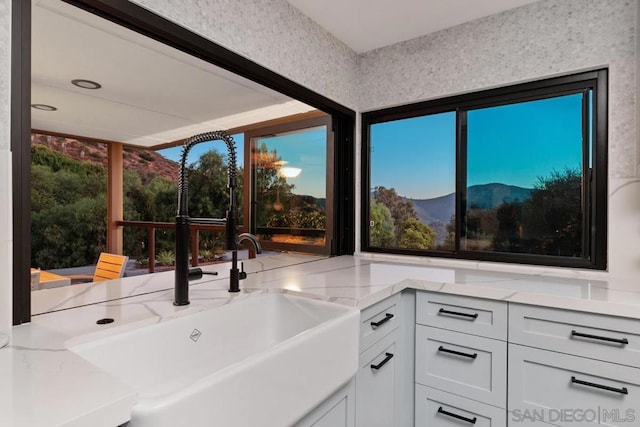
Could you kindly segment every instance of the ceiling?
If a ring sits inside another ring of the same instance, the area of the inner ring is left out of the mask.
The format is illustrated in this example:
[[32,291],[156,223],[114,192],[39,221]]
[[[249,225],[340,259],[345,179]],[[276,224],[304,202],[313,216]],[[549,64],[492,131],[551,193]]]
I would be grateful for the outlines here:
[[[182,139],[206,131],[232,128],[312,110],[309,106],[177,50],[57,0],[33,0],[32,17],[32,103],[55,106],[57,111],[44,111],[32,109],[32,128],[41,130],[150,147]],[[99,82],[103,87],[96,90],[81,89],[71,84],[72,79],[85,79]]]
[[364,52],[414,38],[530,3],[538,0],[321,0],[286,0],[291,4],[358,53]]

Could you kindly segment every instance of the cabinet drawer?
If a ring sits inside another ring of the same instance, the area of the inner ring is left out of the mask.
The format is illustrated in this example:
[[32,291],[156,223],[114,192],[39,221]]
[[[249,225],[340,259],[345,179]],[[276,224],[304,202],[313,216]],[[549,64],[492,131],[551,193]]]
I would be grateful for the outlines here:
[[558,353],[509,344],[509,418],[516,425],[539,425],[540,420],[559,426],[579,426],[595,424],[610,426],[625,426],[636,425],[640,403],[640,369],[624,366]]
[[509,341],[515,343],[611,362],[632,366],[640,367],[640,321],[636,320],[579,312],[516,304],[511,304],[509,318]]
[[416,383],[415,407],[416,411],[415,427],[461,427],[465,426],[484,427],[506,427],[506,411],[502,409],[421,385]]
[[419,292],[416,297],[416,323],[452,330],[507,341],[507,306],[506,302],[443,294],[424,292]]
[[507,358],[506,354],[507,346],[506,342],[419,325],[416,328],[416,382],[425,385],[486,403],[504,408],[506,407],[506,366]]
[[400,404],[401,384],[400,379],[401,357],[399,353],[400,348],[399,339],[401,330],[397,329],[360,355],[359,368],[356,377],[356,427],[391,427],[399,425],[400,417]]
[[400,294],[396,294],[365,309],[361,313],[360,338],[360,352],[362,352],[400,325],[402,312],[400,308]]

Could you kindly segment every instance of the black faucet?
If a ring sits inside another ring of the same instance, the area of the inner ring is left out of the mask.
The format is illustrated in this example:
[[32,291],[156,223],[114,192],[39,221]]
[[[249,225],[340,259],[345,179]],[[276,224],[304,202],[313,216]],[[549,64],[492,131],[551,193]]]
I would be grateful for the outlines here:
[[[246,278],[246,272],[238,270],[237,264],[238,260],[237,253],[238,243],[248,240],[254,244],[257,253],[261,253],[261,247],[256,237],[245,232],[239,236],[236,235],[237,231],[238,213],[236,200],[237,174],[236,149],[234,139],[223,131],[214,131],[196,135],[190,138],[185,142],[181,156],[178,184],[178,199],[177,203],[175,253],[176,257],[175,280],[175,295],[173,304],[177,306],[189,304],[189,278],[194,277],[189,268],[189,253],[190,223],[201,224],[222,225],[226,226],[225,240],[226,244],[225,249],[232,251],[232,266],[230,272],[230,281],[229,292],[239,292],[239,280]],[[189,218],[188,211],[188,182],[186,174],[186,161],[191,148],[197,144],[216,140],[221,140],[226,144],[228,152],[228,172],[229,206],[224,219],[208,218]]]

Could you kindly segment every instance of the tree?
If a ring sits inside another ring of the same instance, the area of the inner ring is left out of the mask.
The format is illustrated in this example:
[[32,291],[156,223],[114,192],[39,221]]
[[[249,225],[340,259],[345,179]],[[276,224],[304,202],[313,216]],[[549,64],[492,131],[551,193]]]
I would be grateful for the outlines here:
[[398,245],[399,247],[415,249],[432,249],[435,247],[436,239],[436,234],[430,227],[420,221],[416,218],[410,218],[402,224],[402,231],[400,240]]
[[190,217],[220,218],[224,218],[229,205],[229,192],[227,187],[228,181],[228,168],[224,161],[222,155],[215,151],[211,150],[202,155],[198,161],[192,166],[188,168],[188,175],[189,197],[188,203],[189,213]]
[[498,231],[494,237],[493,249],[499,251],[577,257],[582,256],[582,196],[581,191],[582,177],[579,170],[566,169],[562,172],[553,171],[548,177],[540,177],[529,198],[523,202],[517,201],[503,204],[497,208]]
[[[278,164],[283,159],[278,155],[276,150],[269,151],[266,144],[262,143],[252,154],[254,161],[256,174],[255,185],[255,197],[259,202],[256,206],[255,213],[257,226],[264,226],[271,222],[272,223],[280,221],[279,216],[283,215],[291,209],[291,204],[292,192],[295,186],[287,183],[286,178],[280,175]],[[277,210],[275,204],[278,202],[282,204],[281,209]]]
[[394,224],[394,220],[388,207],[381,203],[379,203],[373,198],[370,203],[370,221],[374,224],[369,228],[370,238],[370,245],[374,247],[389,247],[393,246],[395,241]]
[[372,201],[384,206],[388,209],[393,220],[395,238],[394,244],[398,247],[402,248],[421,249],[430,249],[435,247],[436,242],[435,237],[435,233],[430,227],[419,220],[411,201],[405,199],[397,194],[394,188],[388,189],[382,186],[375,188],[373,195]]
[[98,197],[83,197],[68,205],[57,204],[48,209],[32,214],[32,227],[35,231],[32,235],[32,265],[44,268],[61,268],[92,264],[96,262],[100,252],[104,251],[106,247],[106,200],[104,196]]
[[567,168],[563,172],[553,171],[548,177],[540,178],[523,210],[523,223],[524,239],[532,238],[541,240],[540,252],[545,254],[578,257],[582,255],[582,177],[580,170]]
[[375,187],[373,197],[377,202],[385,205],[390,211],[396,226],[396,236],[399,241],[402,228],[397,226],[402,224],[410,218],[418,218],[412,203],[410,201],[406,200],[397,194],[395,189],[393,188],[388,189],[383,186]]

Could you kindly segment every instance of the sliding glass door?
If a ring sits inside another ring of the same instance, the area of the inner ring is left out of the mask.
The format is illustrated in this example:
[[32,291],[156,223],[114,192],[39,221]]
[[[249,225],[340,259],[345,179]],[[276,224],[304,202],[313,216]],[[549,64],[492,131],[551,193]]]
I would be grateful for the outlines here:
[[258,236],[265,248],[330,254],[332,198],[332,183],[330,167],[333,163],[333,139],[330,129],[328,116],[312,119],[259,129],[246,133],[245,138],[251,145],[246,163],[251,165],[251,192],[250,197],[252,209],[250,213],[252,232]]

